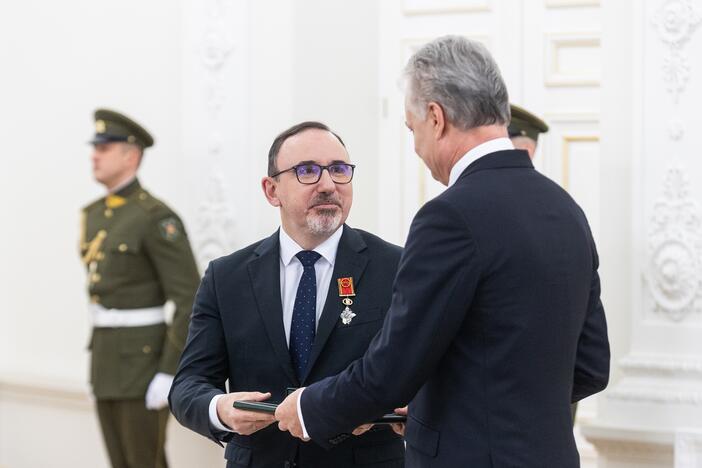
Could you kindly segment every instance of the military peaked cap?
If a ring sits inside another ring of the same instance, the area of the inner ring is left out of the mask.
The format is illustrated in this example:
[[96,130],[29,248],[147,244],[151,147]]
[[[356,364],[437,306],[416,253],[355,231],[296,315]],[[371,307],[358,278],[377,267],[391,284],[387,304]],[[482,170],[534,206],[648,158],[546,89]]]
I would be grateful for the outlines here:
[[536,141],[538,140],[538,134],[547,132],[549,128],[543,120],[526,110],[511,103],[510,107],[511,111],[511,121],[508,127],[508,133],[510,137],[521,136],[526,136]]
[[154,144],[154,140],[147,130],[130,118],[116,111],[101,108],[94,111],[95,127],[95,136],[90,142],[92,145],[111,142],[126,142],[136,144],[142,148],[146,148],[150,147]]

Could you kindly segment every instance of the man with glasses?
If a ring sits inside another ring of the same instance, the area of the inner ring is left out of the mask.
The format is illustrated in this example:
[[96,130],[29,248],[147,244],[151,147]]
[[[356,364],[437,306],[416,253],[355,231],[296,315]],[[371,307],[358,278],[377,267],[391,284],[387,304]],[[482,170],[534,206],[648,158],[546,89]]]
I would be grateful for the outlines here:
[[195,300],[189,336],[170,395],[171,409],[178,420],[185,426],[217,442],[228,442],[225,455],[227,466],[318,468],[364,466],[379,468],[403,467],[404,448],[401,438],[386,427],[359,427],[352,436],[329,451],[314,443],[304,443],[277,428],[272,415],[233,408],[233,402],[243,400],[282,402],[288,389],[303,386],[339,372],[364,353],[371,340],[379,330],[391,299],[391,287],[402,249],[371,234],[344,225],[352,204],[354,168],[341,138],[320,122],[303,122],[281,133],[274,141],[268,155],[268,176],[262,179],[262,189],[269,203],[280,210],[281,228],[271,236],[230,255],[211,262],[205,274]]

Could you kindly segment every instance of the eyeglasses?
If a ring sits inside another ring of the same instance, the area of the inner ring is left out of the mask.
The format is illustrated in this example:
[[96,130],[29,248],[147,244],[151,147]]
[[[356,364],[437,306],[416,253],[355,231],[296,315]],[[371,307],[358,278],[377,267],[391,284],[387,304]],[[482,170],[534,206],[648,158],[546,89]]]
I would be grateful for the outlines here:
[[333,182],[340,184],[347,184],[351,182],[356,165],[344,163],[336,163],[325,166],[313,163],[297,165],[272,175],[269,177],[276,177],[286,172],[294,171],[299,183],[307,185],[315,184],[320,180],[323,170],[327,170]]

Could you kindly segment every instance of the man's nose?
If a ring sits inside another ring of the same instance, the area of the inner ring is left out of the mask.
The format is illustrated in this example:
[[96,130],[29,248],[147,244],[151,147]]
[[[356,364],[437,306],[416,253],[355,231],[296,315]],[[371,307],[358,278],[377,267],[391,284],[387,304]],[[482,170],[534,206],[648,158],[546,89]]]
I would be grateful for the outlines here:
[[317,184],[317,192],[332,192],[336,190],[336,185],[332,179],[330,175],[328,170],[322,170],[322,173],[320,179]]

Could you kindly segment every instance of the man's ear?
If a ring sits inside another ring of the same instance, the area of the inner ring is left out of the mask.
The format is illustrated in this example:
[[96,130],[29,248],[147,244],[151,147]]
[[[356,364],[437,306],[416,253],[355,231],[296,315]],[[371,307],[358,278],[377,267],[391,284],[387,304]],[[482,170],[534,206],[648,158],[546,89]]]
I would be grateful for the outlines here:
[[261,186],[265,196],[267,200],[272,206],[277,207],[281,206],[280,201],[277,196],[277,182],[273,178],[269,177],[264,177],[261,182]]
[[440,139],[444,135],[446,128],[446,123],[444,111],[442,107],[437,103],[432,101],[428,105],[427,116],[432,126],[435,139]]
[[126,158],[128,158],[134,166],[138,168],[140,166],[142,157],[142,149],[135,144],[125,143],[123,152]]

